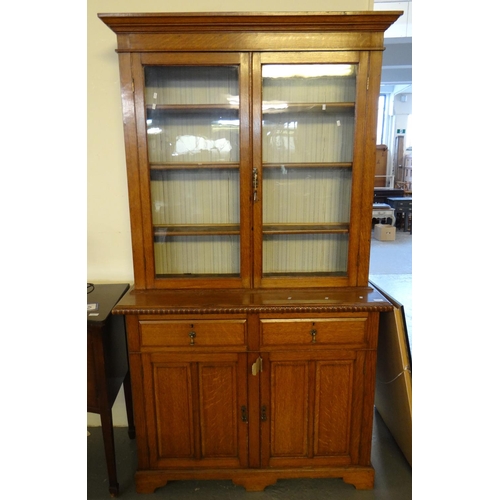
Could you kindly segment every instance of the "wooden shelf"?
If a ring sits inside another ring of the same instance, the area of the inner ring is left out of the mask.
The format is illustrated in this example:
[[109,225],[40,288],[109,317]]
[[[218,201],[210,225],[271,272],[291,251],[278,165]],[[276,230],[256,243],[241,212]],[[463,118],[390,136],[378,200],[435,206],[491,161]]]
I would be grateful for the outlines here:
[[231,104],[226,104],[222,103],[220,104],[156,104],[154,108],[152,104],[147,104],[145,108],[149,111],[157,110],[166,111],[180,111],[192,113],[198,113],[206,111],[211,111],[209,112],[220,110],[239,111],[239,105]]
[[327,112],[328,113],[337,112],[347,110],[354,110],[355,106],[355,102],[350,102],[320,103],[314,102],[290,103],[285,102],[281,103],[269,103],[268,106],[272,106],[274,104],[277,106],[287,106],[285,107],[278,107],[274,108],[270,107],[262,111],[264,115],[271,114],[298,112],[323,113]]
[[222,160],[219,162],[190,162],[182,163],[184,162],[166,163],[150,163],[150,170],[174,170],[201,169],[240,169],[240,163],[230,162],[225,162]]
[[278,234],[347,234],[349,231],[349,223],[337,223],[333,224],[263,224],[263,234],[267,235]]
[[352,162],[314,162],[308,163],[302,162],[292,163],[283,163],[262,163],[263,168],[319,168],[352,168]]
[[240,235],[240,226],[236,224],[219,224],[215,225],[154,225],[154,237],[195,236],[206,236],[229,235]]

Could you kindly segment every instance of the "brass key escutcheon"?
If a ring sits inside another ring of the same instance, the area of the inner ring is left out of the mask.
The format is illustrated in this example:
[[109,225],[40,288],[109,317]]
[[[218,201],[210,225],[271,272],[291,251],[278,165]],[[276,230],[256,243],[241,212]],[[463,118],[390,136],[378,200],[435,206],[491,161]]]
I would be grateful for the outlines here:
[[262,365],[262,359],[259,355],[259,357],[252,365],[252,375],[256,376],[260,371],[261,373],[263,368]]
[[192,331],[190,332],[189,333],[190,341],[190,345],[194,345],[195,343],[194,339],[196,336],[196,332]]

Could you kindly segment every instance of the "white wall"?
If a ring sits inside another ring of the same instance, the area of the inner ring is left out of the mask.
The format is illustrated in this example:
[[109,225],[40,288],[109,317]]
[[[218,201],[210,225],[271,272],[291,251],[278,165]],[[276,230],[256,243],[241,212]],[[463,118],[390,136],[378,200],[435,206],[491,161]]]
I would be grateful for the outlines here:
[[[87,281],[96,283],[115,282],[133,283],[133,273],[126,173],[119,79],[118,60],[116,52],[116,35],[97,17],[97,13],[126,12],[149,12],[164,11],[166,3],[160,0],[88,0],[87,9],[87,195]],[[373,10],[373,0],[310,0],[304,1],[282,0],[254,0],[251,4],[251,11],[350,11]],[[195,11],[245,11],[250,9],[234,5],[234,1],[222,0],[199,0],[190,3],[183,0],[168,0],[168,10],[172,12]],[[113,409],[114,424],[118,426],[127,425],[123,393],[120,393]],[[98,415],[88,414],[88,425],[101,425]]]
[[403,1],[393,0],[375,0],[374,9],[372,10],[383,11],[403,11],[404,13],[385,33],[384,38],[408,37],[412,37],[412,1],[410,0]]

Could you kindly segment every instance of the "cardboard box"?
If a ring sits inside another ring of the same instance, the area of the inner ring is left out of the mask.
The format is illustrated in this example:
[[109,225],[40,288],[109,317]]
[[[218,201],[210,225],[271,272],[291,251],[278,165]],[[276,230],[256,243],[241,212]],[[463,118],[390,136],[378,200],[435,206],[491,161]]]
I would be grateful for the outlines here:
[[396,230],[394,226],[387,224],[376,224],[374,227],[374,238],[381,241],[395,241],[396,234]]

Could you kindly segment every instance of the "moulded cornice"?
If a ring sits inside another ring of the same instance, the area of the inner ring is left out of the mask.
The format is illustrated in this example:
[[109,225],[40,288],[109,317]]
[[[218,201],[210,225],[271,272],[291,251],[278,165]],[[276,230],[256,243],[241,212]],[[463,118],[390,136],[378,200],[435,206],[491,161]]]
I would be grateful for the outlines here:
[[161,33],[206,32],[211,33],[219,31],[230,32],[254,31],[263,32],[313,32],[317,31],[346,32],[358,31],[382,32],[388,29],[403,13],[402,11],[359,11],[355,12],[277,12],[261,13],[243,12],[221,13],[102,13],[97,16],[113,31],[118,34]]

